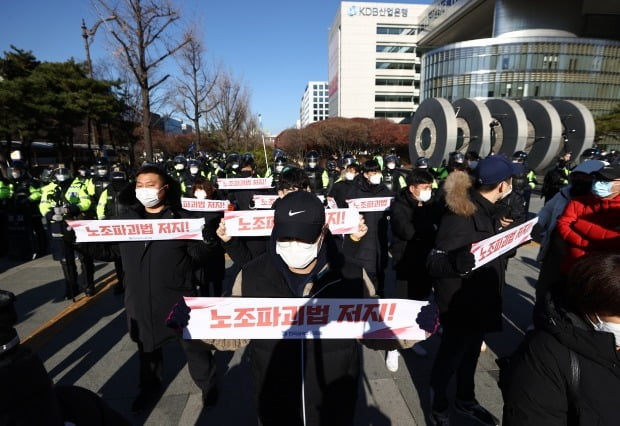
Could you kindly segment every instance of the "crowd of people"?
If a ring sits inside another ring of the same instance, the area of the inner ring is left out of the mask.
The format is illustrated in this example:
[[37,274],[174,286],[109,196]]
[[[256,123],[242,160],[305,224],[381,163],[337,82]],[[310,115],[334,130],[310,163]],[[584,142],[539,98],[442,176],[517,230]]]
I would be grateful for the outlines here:
[[[187,359],[190,375],[201,391],[205,409],[218,403],[214,351],[248,347],[254,382],[253,392],[260,424],[353,424],[359,375],[359,343],[385,352],[386,368],[397,372],[400,353],[409,347],[419,356],[429,356],[423,342],[334,340],[298,341],[287,340],[209,341],[179,339],[178,329],[186,325],[191,312],[182,302],[182,296],[285,297],[330,298],[397,297],[426,301],[437,310],[419,325],[440,338],[431,373],[432,400],[428,418],[432,424],[448,426],[452,410],[485,425],[499,425],[499,420],[477,402],[474,375],[486,333],[501,331],[503,290],[507,264],[517,249],[477,266],[471,245],[520,225],[530,218],[530,199],[539,184],[536,173],[527,166],[527,152],[480,157],[474,152],[452,152],[444,165],[432,165],[425,156],[406,166],[395,152],[362,156],[335,153],[323,159],[317,151],[309,151],[298,164],[277,149],[271,163],[260,174],[252,153],[199,153],[190,157],[179,155],[145,164],[135,171],[98,157],[91,169],[79,167],[76,175],[63,166],[44,171],[38,181],[29,176],[25,165],[16,159],[10,167],[11,176],[1,178],[0,195],[4,219],[19,205],[29,213],[32,243],[23,250],[33,257],[49,252],[60,262],[65,278],[64,298],[95,294],[93,260],[114,261],[119,281],[115,292],[124,294],[128,330],[139,352],[138,392],[131,409],[137,413],[151,406],[162,391],[163,345],[179,340]],[[578,166],[571,167],[569,153],[563,154],[542,181],[541,195],[545,200],[536,229],[542,236],[539,258],[541,268],[530,330],[505,375],[512,378],[503,385],[505,425],[553,424],[615,424],[612,392],[620,389],[620,332],[620,164],[614,156],[585,152]],[[146,219],[204,217],[203,241],[178,240],[77,244],[66,219]],[[239,237],[228,235],[222,212],[188,212],[181,207],[181,197],[228,200],[234,210],[254,210],[254,195],[277,195],[271,237]],[[393,198],[389,209],[361,212],[357,232],[345,236],[332,235],[325,223],[325,208],[348,208],[352,199]],[[220,189],[217,180],[265,176],[272,179],[272,189]],[[225,254],[233,260],[235,282],[225,282]],[[447,391],[451,379],[456,378],[456,399],[451,402]],[[574,364],[582,369],[577,381],[567,376]],[[605,385],[605,398],[594,397],[599,384]],[[395,275],[395,285],[386,285],[386,276]],[[3,233],[16,232],[4,223]]]

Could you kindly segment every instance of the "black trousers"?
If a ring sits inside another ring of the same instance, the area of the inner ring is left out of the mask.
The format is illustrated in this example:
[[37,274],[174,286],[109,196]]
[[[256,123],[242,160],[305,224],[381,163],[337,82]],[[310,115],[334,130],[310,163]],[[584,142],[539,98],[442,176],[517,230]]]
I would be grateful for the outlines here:
[[474,378],[484,334],[473,332],[466,333],[460,330],[456,330],[444,326],[439,349],[431,373],[431,388],[433,395],[432,408],[436,411],[444,411],[448,409],[449,403],[446,395],[448,386],[452,376],[456,375],[456,399],[464,401],[475,401]]
[[[186,340],[179,336],[179,341],[186,357],[190,375],[196,384],[203,392],[207,392],[215,386],[215,362],[210,347],[199,340]],[[139,384],[140,388],[152,387],[161,384],[163,377],[163,352],[161,347],[151,352],[145,352],[140,343],[138,343],[139,357]]]

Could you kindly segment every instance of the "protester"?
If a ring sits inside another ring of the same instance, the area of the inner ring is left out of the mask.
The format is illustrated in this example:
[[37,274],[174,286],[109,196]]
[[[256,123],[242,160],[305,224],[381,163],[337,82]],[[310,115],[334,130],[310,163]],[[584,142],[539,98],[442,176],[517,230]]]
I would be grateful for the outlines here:
[[[433,176],[425,169],[416,169],[407,176],[407,187],[399,192],[391,206],[391,218],[390,222],[392,241],[390,248],[390,252],[392,256],[392,264],[396,274],[397,293],[404,293],[407,298],[415,300],[428,300],[432,291],[432,280],[427,271],[425,263],[428,255],[433,247],[435,237],[444,208],[433,199],[432,192]],[[391,371],[397,371],[399,351],[389,351],[386,358],[386,366]],[[426,356],[427,352],[419,343],[413,346],[414,352],[421,356]]]
[[[216,231],[223,216],[223,212],[198,212],[199,215],[205,218],[205,239],[212,247],[211,251],[208,256],[205,262],[197,266],[196,270],[197,274],[197,295],[217,297],[222,296],[223,290],[223,282],[225,275],[225,253],[220,240],[216,235]],[[199,199],[219,199],[218,192],[214,185],[206,179],[195,179],[192,185],[192,197]]]
[[95,393],[79,386],[62,386],[54,385],[40,358],[28,348],[22,345],[14,326],[18,320],[14,304],[16,299],[15,295],[8,291],[0,290],[0,383],[0,425],[17,426],[47,425],[52,426],[77,425],[102,426],[124,426],[129,424],[122,416],[112,409]]
[[620,361],[620,251],[583,257],[572,267],[568,277],[566,302],[551,304],[549,320],[528,335],[512,361],[504,393],[503,426],[544,425],[548,426],[573,425],[618,425],[618,396],[620,392],[620,372],[618,368]]
[[569,177],[569,185],[564,187],[548,202],[542,207],[538,214],[538,221],[536,227],[542,238],[540,244],[539,252],[536,260],[541,263],[539,276],[536,286],[536,293],[533,314],[533,325],[547,321],[547,317],[544,310],[546,298],[557,289],[557,285],[561,285],[561,276],[560,269],[565,254],[566,244],[556,231],[557,219],[561,216],[570,200],[575,197],[580,197],[590,193],[594,176],[592,174],[605,166],[604,162],[597,160],[586,160],[573,169]]
[[432,408],[430,416],[435,424],[449,425],[449,402],[447,396],[448,385],[452,377],[456,374],[456,399],[453,405],[456,411],[485,425],[497,425],[497,419],[477,402],[475,395],[474,376],[485,332],[501,331],[502,319],[502,290],[505,274],[505,259],[500,256],[472,271],[475,261],[471,249],[472,244],[498,234],[500,227],[496,203],[511,192],[511,179],[515,171],[512,162],[504,156],[496,155],[481,160],[476,167],[474,184],[466,172],[454,171],[447,178],[444,187],[448,211],[442,217],[434,248],[428,257],[427,264],[430,275],[435,278],[434,287],[436,301],[440,310],[440,319],[443,330],[441,342],[431,374]]
[[566,274],[575,261],[586,254],[611,250],[620,250],[620,164],[607,166],[594,173],[594,181],[592,185],[592,193],[582,197],[573,198],[568,204],[562,215],[558,218],[557,229],[560,236],[567,244],[567,249],[561,269],[562,274]]
[[356,163],[350,163],[345,166],[344,175],[342,178],[335,182],[327,196],[333,198],[338,208],[347,208],[348,204],[346,202],[347,195],[351,189],[350,189],[354,182],[356,177],[361,173],[361,167]]
[[[384,292],[385,270],[387,266],[388,258],[388,211],[371,211],[362,213],[369,231],[357,248],[356,259],[366,271],[375,284],[379,295],[383,298]],[[367,160],[362,167],[362,174],[356,177],[347,194],[346,199],[389,197],[393,195],[382,182],[382,174],[379,164],[376,160]],[[351,243],[345,239],[346,245]]]
[[[360,347],[356,339],[290,340],[276,340],[254,339],[249,342],[249,353],[253,379],[253,392],[261,426],[296,425],[352,425],[355,412],[360,370]],[[235,279],[232,296],[256,297],[351,298],[376,297],[373,283],[361,267],[353,263],[340,253],[325,223],[325,211],[323,205],[314,194],[306,191],[293,191],[274,203],[274,227],[271,235],[268,252],[246,264]],[[213,344],[243,346],[247,341],[212,341]],[[178,317],[174,314],[171,326],[178,326]]]
[[[139,382],[140,391],[132,405],[133,412],[142,411],[155,401],[161,393],[163,361],[163,345],[172,340],[179,340],[187,358],[190,375],[202,391],[203,405],[207,407],[214,405],[217,398],[217,389],[215,385],[215,366],[210,348],[198,341],[185,341],[165,325],[165,319],[171,306],[182,296],[192,296],[194,288],[194,267],[206,261],[214,248],[203,241],[187,240],[125,241],[113,244],[97,243],[84,243],[79,245],[80,250],[91,254],[98,259],[111,262],[121,257],[125,272],[125,305],[130,336],[137,343],[140,367]],[[159,166],[147,164],[136,173],[135,196],[137,202],[123,218],[129,220],[190,218],[196,216],[180,208],[180,185],[175,181]]]

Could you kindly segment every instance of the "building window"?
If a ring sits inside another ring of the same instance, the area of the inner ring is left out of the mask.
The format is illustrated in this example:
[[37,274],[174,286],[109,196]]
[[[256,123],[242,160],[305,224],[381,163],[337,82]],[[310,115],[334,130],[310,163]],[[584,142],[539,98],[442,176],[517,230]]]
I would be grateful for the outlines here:
[[375,80],[375,85],[380,86],[413,86],[414,79],[393,79],[383,78],[379,78]]
[[378,26],[376,34],[389,35],[416,35],[419,31],[417,27],[388,27]]
[[401,95],[375,95],[375,101],[378,102],[413,102],[413,96]]
[[414,68],[414,64],[411,62],[376,62],[376,69],[388,69],[407,70],[411,70]]
[[412,111],[375,111],[375,118],[404,118],[409,117],[412,115]]
[[411,46],[386,45],[377,45],[376,48],[376,52],[381,53],[415,53],[415,47]]

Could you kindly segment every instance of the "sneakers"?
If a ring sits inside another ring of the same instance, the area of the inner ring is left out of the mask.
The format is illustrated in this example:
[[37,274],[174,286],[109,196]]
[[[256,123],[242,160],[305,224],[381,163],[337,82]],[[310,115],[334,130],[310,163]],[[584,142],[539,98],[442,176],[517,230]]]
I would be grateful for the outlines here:
[[386,361],[386,366],[388,370],[392,372],[396,372],[398,369],[398,361],[400,354],[397,350],[389,350],[391,351],[387,351]]
[[449,410],[448,410],[441,412],[433,410],[431,413],[430,418],[430,422],[432,426],[450,426],[449,414]]
[[454,407],[456,411],[474,420],[483,425],[495,426],[499,425],[499,420],[495,417],[487,410],[483,407],[476,401],[468,403],[456,400],[454,404]]
[[428,354],[427,350],[418,343],[417,343],[413,345],[411,349],[417,355],[421,357],[426,357]]

